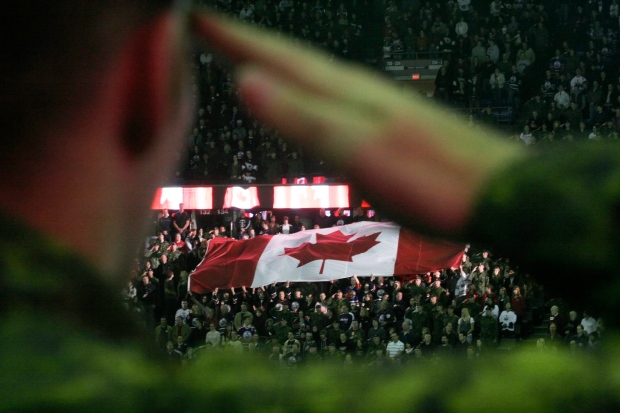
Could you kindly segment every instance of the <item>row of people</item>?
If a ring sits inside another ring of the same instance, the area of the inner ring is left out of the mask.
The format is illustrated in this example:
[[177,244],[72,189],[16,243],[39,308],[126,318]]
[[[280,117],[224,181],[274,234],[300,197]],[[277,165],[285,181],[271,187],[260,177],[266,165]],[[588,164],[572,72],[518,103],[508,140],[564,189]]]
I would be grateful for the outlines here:
[[[156,329],[156,343],[167,343],[163,355],[178,361],[186,357],[193,358],[197,352],[218,350],[259,353],[280,365],[292,366],[308,361],[346,362],[354,359],[358,364],[371,365],[382,359],[391,363],[407,363],[412,356],[429,359],[443,359],[449,357],[470,357],[473,348],[476,356],[486,353],[492,354],[502,337],[513,337],[516,317],[509,304],[497,318],[490,305],[485,310],[485,315],[481,320],[482,328],[480,334],[473,336],[473,327],[470,333],[462,329],[463,324],[471,325],[466,309],[458,320],[456,331],[449,322],[441,332],[437,341],[433,339],[430,329],[424,328],[421,340],[416,340],[411,331],[411,321],[406,318],[400,332],[391,327],[387,337],[382,335],[374,328],[366,339],[358,324],[353,324],[348,331],[325,330],[296,334],[289,329],[282,339],[259,336],[249,316],[244,317],[241,327],[237,330],[231,328],[220,334],[212,322],[206,334],[195,318],[191,331],[185,326],[181,328],[182,321],[179,316],[174,327],[165,326],[165,318]],[[548,337],[537,342],[537,349],[542,350],[563,347],[580,350],[598,350],[602,329],[596,326],[589,332],[585,329],[591,324],[588,315],[584,312],[584,318],[575,326],[573,334],[568,330],[563,334],[558,334],[556,322],[551,322]]]

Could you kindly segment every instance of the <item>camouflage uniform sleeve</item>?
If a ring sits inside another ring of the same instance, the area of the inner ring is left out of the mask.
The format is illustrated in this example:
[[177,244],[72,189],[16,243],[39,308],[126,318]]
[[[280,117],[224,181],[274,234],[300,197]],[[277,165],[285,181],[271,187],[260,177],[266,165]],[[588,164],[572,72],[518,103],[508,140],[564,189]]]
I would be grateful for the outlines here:
[[[189,411],[204,400],[210,411],[245,412],[250,408],[255,412],[283,413],[288,412],[330,412],[353,411],[361,412],[392,411],[417,412],[469,412],[482,409],[493,411],[581,412],[586,411],[616,411],[620,406],[618,392],[620,377],[617,373],[618,357],[612,357],[607,360],[573,356],[565,352],[551,353],[515,352],[498,358],[459,361],[452,359],[435,360],[424,365],[393,365],[361,367],[357,365],[350,371],[340,365],[306,365],[303,370],[278,368],[253,358],[229,358],[221,353],[206,356],[194,366],[183,373],[179,381],[186,384],[184,396],[176,407],[180,411]],[[215,374],[209,385],[204,384],[205,371]]]
[[620,283],[611,277],[616,271],[615,257],[620,246],[619,228],[620,208],[620,147],[611,143],[603,144],[590,143],[551,148],[548,152],[542,151],[523,161],[509,166],[492,178],[479,202],[467,234],[472,241],[494,246],[500,255],[509,257],[524,267],[554,293],[572,302],[584,302],[600,315],[613,315],[618,306],[616,298],[620,292]]
[[110,342],[95,334],[91,335],[69,323],[24,308],[3,316],[0,326],[3,342],[0,352],[0,368],[2,372],[0,383],[0,411],[148,411],[154,399],[153,394],[165,401],[172,396],[165,385],[166,371],[158,363],[154,363],[144,356],[142,347],[124,342]]

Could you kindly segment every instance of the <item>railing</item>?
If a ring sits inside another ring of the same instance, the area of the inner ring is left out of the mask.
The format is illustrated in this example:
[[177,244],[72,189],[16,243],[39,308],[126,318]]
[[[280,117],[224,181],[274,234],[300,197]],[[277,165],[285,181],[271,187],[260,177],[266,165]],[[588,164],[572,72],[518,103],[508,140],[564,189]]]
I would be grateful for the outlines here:
[[445,61],[450,59],[451,52],[410,52],[404,51],[400,52],[391,52],[387,58],[384,52],[384,62],[390,60],[398,59],[407,60],[433,60],[437,59]]

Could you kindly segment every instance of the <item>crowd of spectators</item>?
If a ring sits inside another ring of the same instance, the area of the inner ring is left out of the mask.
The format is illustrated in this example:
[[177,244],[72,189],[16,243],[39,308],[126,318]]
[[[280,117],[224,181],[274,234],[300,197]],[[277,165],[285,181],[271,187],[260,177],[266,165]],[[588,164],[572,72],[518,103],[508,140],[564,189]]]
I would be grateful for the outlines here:
[[[300,363],[325,361],[366,366],[431,362],[449,354],[474,359],[495,351],[503,337],[520,337],[530,328],[532,300],[542,300],[540,286],[505,260],[483,252],[468,251],[460,267],[403,278],[357,278],[318,283],[276,284],[255,289],[241,288],[196,296],[187,293],[187,276],[204,255],[205,241],[212,237],[250,238],[267,234],[289,234],[306,229],[298,218],[246,219],[242,213],[233,229],[223,226],[206,229],[190,229],[181,210],[182,220],[167,227],[149,245],[124,293],[129,308],[141,314],[163,354],[173,362],[190,361],[204,351],[244,351],[257,353],[280,365],[294,366]],[[316,45],[336,57],[362,62],[378,57],[437,56],[444,62],[436,77],[434,99],[468,114],[468,126],[497,125],[499,107],[508,110],[518,129],[512,138],[527,145],[580,141],[615,141],[620,129],[620,81],[617,62],[619,18],[617,0],[516,0],[483,2],[479,0],[378,2],[363,0],[299,2],[215,0],[202,2],[246,22],[292,36],[301,44]],[[231,69],[206,52],[196,55],[196,91],[201,97],[196,124],[181,155],[179,178],[212,182],[274,183],[316,171],[320,173],[324,162],[307,158],[301,150],[252,118],[238,101]],[[540,352],[563,346],[577,351],[597,348],[604,327],[586,312],[581,315],[558,305],[550,305],[549,334],[536,343]],[[335,220],[322,214],[314,224],[319,227],[346,223],[349,217]],[[351,219],[363,219],[360,212]]]
[[497,125],[499,119],[516,122],[519,129],[514,137],[529,146],[537,142],[617,140],[620,127],[620,81],[617,62],[618,50],[617,36],[619,27],[618,4],[616,0],[579,0],[552,2],[540,1],[493,1],[489,3],[477,1],[460,0],[443,2],[426,2],[422,7],[408,5],[402,13],[394,2],[388,2],[386,24],[392,42],[390,48],[392,55],[404,52],[424,52],[431,56],[444,57],[444,65],[437,74],[434,96],[437,100],[457,108],[465,108],[471,116],[471,123]]
[[[276,183],[285,178],[295,178],[307,173],[320,173],[325,170],[322,160],[306,159],[300,149],[292,145],[275,132],[254,120],[239,102],[230,68],[220,62],[208,53],[200,53],[195,56],[196,71],[195,92],[200,95],[200,103],[196,118],[196,125],[188,139],[186,151],[179,154],[181,168],[176,172],[179,179],[211,182]],[[376,17],[374,3],[368,0],[337,2],[329,0],[312,2],[272,1],[235,1],[218,0],[199,2],[252,24],[292,36],[301,43],[321,48],[335,57],[362,62],[369,50],[380,49],[373,46],[363,28]],[[380,30],[380,22],[370,25]]]
[[[543,289],[526,273],[522,273],[506,259],[495,257],[487,250],[474,250],[467,245],[461,266],[424,274],[412,274],[406,277],[355,277],[324,282],[276,283],[259,288],[216,290],[203,295],[188,293],[187,276],[204,255],[207,240],[216,237],[242,239],[274,234],[281,236],[306,230],[299,217],[263,220],[260,213],[249,219],[242,209],[232,228],[217,226],[207,230],[190,228],[188,213],[182,209],[172,214],[162,210],[159,220],[160,232],[148,244],[123,293],[127,308],[138,315],[153,334],[152,339],[162,356],[174,364],[190,362],[205,352],[222,351],[249,352],[282,366],[290,367],[306,363],[335,363],[365,367],[437,362],[450,356],[475,359],[496,353],[503,339],[518,339],[529,334],[533,319],[532,308],[543,305]],[[584,311],[582,319],[575,311],[569,311],[560,303],[550,302],[549,333],[536,344],[540,351],[565,347],[577,352],[597,349],[604,326]],[[313,228],[324,228],[368,219],[359,208],[350,218],[335,213],[331,218],[321,210],[313,221]]]
[[[539,142],[617,140],[620,124],[620,81],[617,62],[619,21],[617,0],[564,0],[553,2],[542,0],[494,0],[489,3],[478,0],[419,1],[323,0],[297,2],[264,0],[260,1],[204,0],[199,2],[252,24],[294,37],[300,43],[319,47],[336,57],[381,67],[381,57],[440,57],[444,64],[437,74],[434,97],[448,106],[463,109],[469,116],[472,127],[482,124],[497,126],[499,115],[497,108],[503,108],[505,120],[517,127],[513,138],[529,145]],[[207,53],[196,54],[197,73],[195,87],[201,98],[195,127],[188,138],[187,151],[180,153],[181,167],[177,173],[179,179],[217,182],[274,183],[312,173],[325,174],[324,161],[307,158],[302,151],[252,118],[239,102],[230,69]]]

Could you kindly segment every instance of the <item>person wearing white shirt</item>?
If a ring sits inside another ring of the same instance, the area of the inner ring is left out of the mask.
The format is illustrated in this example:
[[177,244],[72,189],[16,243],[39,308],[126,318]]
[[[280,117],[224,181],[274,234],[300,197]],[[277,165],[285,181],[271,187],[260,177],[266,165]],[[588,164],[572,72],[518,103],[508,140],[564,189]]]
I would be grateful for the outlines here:
[[502,332],[514,332],[514,327],[517,320],[517,316],[512,310],[510,303],[506,303],[504,311],[503,310],[499,316],[500,325],[501,323]]
[[597,323],[595,318],[594,318],[585,311],[583,313],[584,316],[580,324],[583,326],[584,330],[588,335],[596,331],[597,327]]
[[588,139],[590,140],[599,141],[602,139],[598,131],[598,130],[597,126],[593,126],[592,129],[591,133],[588,135]]
[[523,141],[527,146],[531,145],[534,141],[534,138],[532,134],[528,125],[525,125],[524,128],[523,132],[520,134],[519,139]]
[[211,323],[209,327],[209,331],[208,333],[207,331],[205,343],[211,343],[213,347],[218,347],[221,341],[221,333],[216,329],[215,324]]
[[287,235],[291,233],[292,231],[292,226],[293,225],[289,224],[289,218],[286,216],[284,216],[283,219],[283,223],[281,227],[280,226],[281,233]]
[[188,308],[188,302],[184,299],[181,303],[182,307],[176,311],[175,318],[179,317],[183,319],[184,323],[186,323],[187,325],[188,319],[191,313],[191,309]]
[[581,71],[580,69],[576,69],[575,76],[571,79],[570,83],[571,89],[571,93],[575,93],[575,88],[577,85],[581,86],[585,81],[586,83],[586,78],[581,75]]
[[464,17],[461,17],[460,21],[456,23],[455,30],[457,36],[462,37],[467,37],[468,29],[468,24],[465,20]]
[[398,359],[403,352],[405,348],[404,344],[400,341],[397,333],[393,332],[391,335],[392,340],[388,343],[386,348],[387,354],[390,359]]
[[571,98],[570,100],[570,95],[565,91],[563,86],[559,84],[558,92],[554,95],[554,100],[559,110],[560,109],[567,109],[570,104]]

